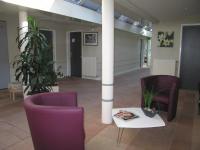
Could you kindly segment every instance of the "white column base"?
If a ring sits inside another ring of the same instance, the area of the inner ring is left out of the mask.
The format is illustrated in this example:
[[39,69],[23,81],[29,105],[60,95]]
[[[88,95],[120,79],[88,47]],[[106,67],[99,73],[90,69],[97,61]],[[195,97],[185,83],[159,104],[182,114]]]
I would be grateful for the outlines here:
[[112,122],[112,115],[113,101],[107,101],[109,102],[103,101],[102,102],[102,123],[107,124],[111,124]]

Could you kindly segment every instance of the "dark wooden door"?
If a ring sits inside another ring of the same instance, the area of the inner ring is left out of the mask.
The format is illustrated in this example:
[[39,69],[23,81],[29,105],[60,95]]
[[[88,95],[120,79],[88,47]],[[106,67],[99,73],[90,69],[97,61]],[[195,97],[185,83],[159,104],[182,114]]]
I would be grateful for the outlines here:
[[80,77],[81,77],[82,70],[81,55],[82,57],[81,50],[82,41],[81,38],[82,40],[81,36],[81,32],[71,32],[70,35],[70,45],[71,61],[71,76]]
[[7,35],[6,30],[6,22],[2,21],[0,21],[0,89],[8,88],[8,84],[10,81],[10,69],[8,53]]
[[190,89],[192,90],[197,89],[198,82],[200,82],[200,26],[185,26],[184,28],[183,26],[182,44],[181,63],[180,71],[181,87],[184,89]]
[[[49,47],[49,54],[48,52],[49,56],[48,54],[49,58],[48,56],[49,60],[49,61],[53,61],[54,60],[53,57],[54,53],[53,55],[53,31],[45,30],[40,30],[41,33],[44,34],[44,35],[47,39]],[[53,64],[51,68],[54,69],[54,68]]]

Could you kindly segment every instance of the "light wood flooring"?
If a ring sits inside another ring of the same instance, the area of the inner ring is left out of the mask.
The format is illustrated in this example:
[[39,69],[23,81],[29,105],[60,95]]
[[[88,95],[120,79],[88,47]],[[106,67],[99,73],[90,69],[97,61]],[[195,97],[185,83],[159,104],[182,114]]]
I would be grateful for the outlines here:
[[[61,91],[78,91],[78,101],[79,105],[84,107],[85,113],[86,150],[200,150],[200,115],[197,114],[197,106],[196,102],[197,98],[197,93],[193,91],[180,90],[177,115],[175,120],[171,122],[167,122],[165,118],[165,113],[160,113],[166,123],[166,126],[161,128],[135,129],[125,129],[124,132],[121,143],[117,145],[117,134],[118,130],[114,123],[110,125],[105,125],[101,123],[101,81],[85,80],[74,78],[69,78],[60,82],[59,85]],[[33,148],[24,110],[22,106],[22,98],[19,94],[16,102],[0,106],[0,150],[33,150]],[[114,99],[114,107],[127,107],[140,106],[140,99],[141,95],[140,88],[140,78],[149,74],[149,69],[143,69],[119,76],[115,78]],[[0,91],[0,101],[9,101],[8,93]]]

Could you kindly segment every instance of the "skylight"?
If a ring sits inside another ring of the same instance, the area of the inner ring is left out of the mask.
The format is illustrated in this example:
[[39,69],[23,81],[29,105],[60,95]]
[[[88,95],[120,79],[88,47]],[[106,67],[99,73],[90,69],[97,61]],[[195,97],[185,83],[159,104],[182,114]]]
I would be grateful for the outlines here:
[[[151,27],[150,25],[149,27],[149,23],[146,24],[145,22],[145,25],[143,21],[139,21],[133,20],[133,19],[126,16],[117,12],[114,12],[114,16],[116,20],[117,19],[123,22],[125,22],[132,25],[136,26],[140,28],[144,28],[150,31]],[[101,6],[101,5],[96,3],[91,0],[63,0],[69,2],[70,2],[74,4],[76,4],[89,9],[95,11],[100,14],[102,13]]]
[[118,19],[121,21],[126,22],[128,19],[128,17],[123,15],[120,15]]
[[101,6],[99,4],[95,3],[90,0],[81,0],[84,2],[81,4],[84,8],[85,7],[92,10],[101,12]]
[[64,1],[70,2],[74,4],[76,4],[87,8],[92,10],[97,11],[101,10],[101,6],[100,5],[96,3],[91,1],[92,0],[66,0]]

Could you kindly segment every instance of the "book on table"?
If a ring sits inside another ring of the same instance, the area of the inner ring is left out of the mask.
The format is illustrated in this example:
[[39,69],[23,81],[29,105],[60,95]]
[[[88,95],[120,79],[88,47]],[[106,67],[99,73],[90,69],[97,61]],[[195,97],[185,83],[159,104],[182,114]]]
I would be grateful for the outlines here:
[[130,120],[136,118],[140,117],[139,116],[135,114],[132,112],[131,112],[124,110],[119,110],[119,112],[113,115],[116,117],[123,120]]

